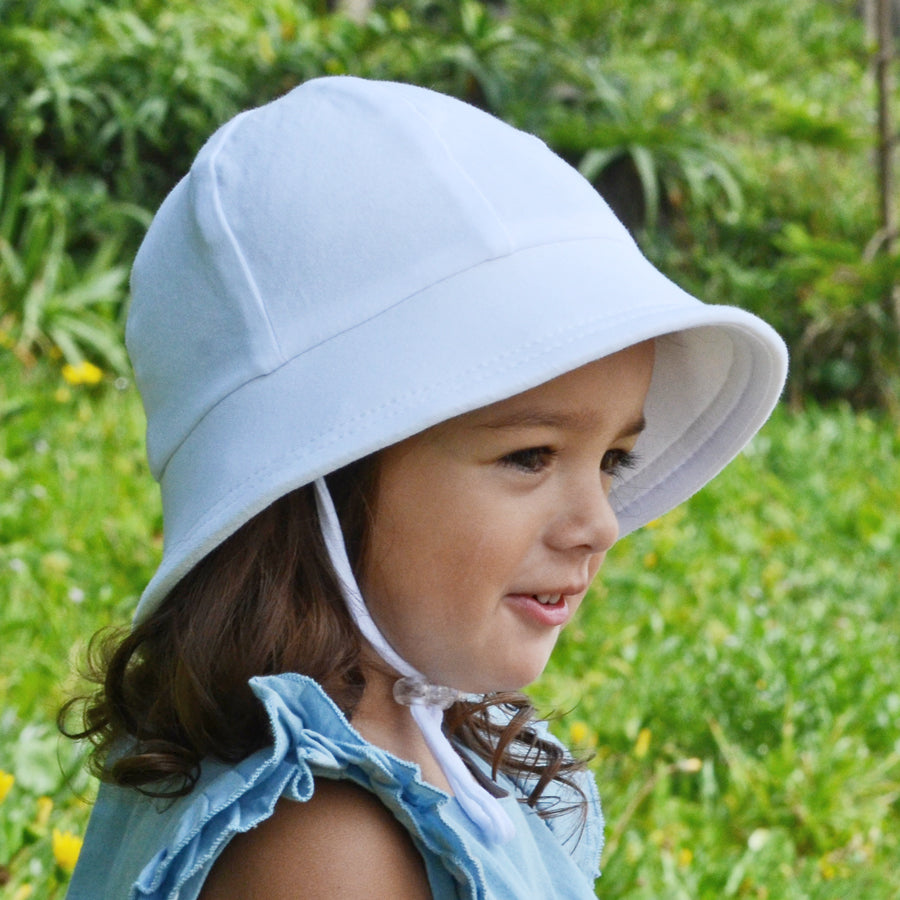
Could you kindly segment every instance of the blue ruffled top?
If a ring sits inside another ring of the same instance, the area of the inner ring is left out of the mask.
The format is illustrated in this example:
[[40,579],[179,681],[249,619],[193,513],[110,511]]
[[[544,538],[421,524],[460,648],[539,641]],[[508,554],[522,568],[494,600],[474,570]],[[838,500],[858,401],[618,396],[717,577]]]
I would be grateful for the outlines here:
[[374,793],[408,831],[424,859],[433,897],[502,900],[506,898],[593,898],[602,841],[603,820],[593,779],[585,774],[582,787],[589,800],[588,816],[583,828],[579,811],[544,820],[515,798],[524,794],[509,778],[501,782],[511,795],[501,801],[515,824],[516,838],[500,846],[486,846],[454,798],[421,780],[419,768],[363,740],[317,683],[301,675],[286,674],[252,679],[252,689],[266,707],[274,742],[235,765],[206,760],[193,792],[174,801],[157,801],[130,789],[103,783],[91,816],[84,845],[67,894],[68,900],[195,900],[217,856],[235,834],[249,830],[270,816],[281,796],[303,803],[313,795],[316,778],[347,779]]

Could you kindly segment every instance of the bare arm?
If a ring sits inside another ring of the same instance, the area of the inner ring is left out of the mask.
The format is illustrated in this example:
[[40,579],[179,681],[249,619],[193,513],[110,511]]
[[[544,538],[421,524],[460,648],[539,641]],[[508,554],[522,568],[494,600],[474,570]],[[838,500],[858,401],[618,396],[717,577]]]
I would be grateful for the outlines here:
[[314,795],[308,803],[279,800],[273,815],[251,831],[233,838],[214,865],[200,895],[200,900],[330,900],[337,898],[377,900],[431,900],[424,863],[406,831],[371,793],[353,784],[318,779]]

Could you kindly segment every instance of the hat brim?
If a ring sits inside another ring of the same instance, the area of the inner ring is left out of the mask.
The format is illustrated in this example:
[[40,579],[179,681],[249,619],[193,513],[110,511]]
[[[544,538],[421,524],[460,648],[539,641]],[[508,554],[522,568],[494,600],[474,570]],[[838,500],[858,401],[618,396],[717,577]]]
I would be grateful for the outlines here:
[[613,500],[623,535],[664,513],[697,491],[741,450],[770,414],[784,383],[788,358],[781,338],[760,319],[738,308],[702,304],[658,272],[628,240],[586,239],[539,245],[489,260],[432,285],[292,359],[274,371],[247,382],[212,408],[173,453],[160,479],[167,516],[164,556],[135,613],[136,622],[146,617],[194,565],[255,514],[289,491],[446,419],[514,395],[582,365],[648,339],[670,336],[658,341],[654,372],[645,410],[647,426],[636,447],[640,464],[617,483]]

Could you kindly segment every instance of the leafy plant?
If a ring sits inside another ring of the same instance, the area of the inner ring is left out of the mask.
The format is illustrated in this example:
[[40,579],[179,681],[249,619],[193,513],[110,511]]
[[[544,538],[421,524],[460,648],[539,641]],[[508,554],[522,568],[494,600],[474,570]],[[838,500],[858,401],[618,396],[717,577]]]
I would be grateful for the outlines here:
[[[655,231],[664,213],[685,212],[684,205],[690,204],[692,216],[713,215],[717,219],[735,218],[742,211],[743,199],[735,162],[716,138],[684,122],[686,111],[674,103],[671,93],[654,91],[643,81],[624,84],[594,61],[581,65],[588,78],[575,110],[561,109],[546,130],[551,144],[576,164],[582,174],[606,195],[621,195],[622,187],[615,182],[633,173],[633,182],[624,189],[632,191],[631,204],[639,203],[642,215],[630,217],[632,227]],[[618,163],[617,173],[613,179],[603,177]]]
[[[351,74],[408,81],[447,91],[538,134],[598,186],[658,266],[703,297],[748,308],[775,322],[795,352],[791,375],[792,396],[890,406],[897,401],[897,325],[884,300],[897,271],[896,257],[873,258],[866,250],[878,228],[871,159],[873,95],[868,69],[870,51],[854,0],[722,0],[664,0],[660,3],[515,0],[509,3],[380,0],[362,23],[329,11],[329,4],[231,0],[110,2],[30,0],[3,4],[4,28],[0,30],[0,142],[9,172],[32,150],[25,193],[48,265],[38,265],[7,230],[5,285],[6,332],[22,329],[20,304],[34,283],[26,347],[64,341],[85,310],[111,322],[122,318],[122,290],[110,305],[95,301],[131,261],[146,215],[185,172],[200,145],[219,124],[242,108],[265,102],[316,74]],[[66,346],[66,354],[87,353],[86,340],[115,353],[92,318],[88,332]],[[95,288],[50,310],[70,289],[70,271],[88,271]],[[51,318],[67,323],[54,338],[33,323]],[[834,243],[853,255],[832,266],[828,255]],[[810,239],[798,248],[789,237],[800,232]]]
[[120,243],[109,236],[92,250],[78,254],[81,261],[77,262],[70,225],[76,217],[73,208],[80,198],[52,188],[52,170],[46,165],[36,172],[31,154],[25,150],[11,165],[0,150],[0,320],[9,330],[10,339],[21,359],[32,359],[35,352],[59,353],[71,363],[81,363],[87,355],[98,359],[114,371],[125,372],[127,365],[116,316],[124,301],[128,270],[119,261]]

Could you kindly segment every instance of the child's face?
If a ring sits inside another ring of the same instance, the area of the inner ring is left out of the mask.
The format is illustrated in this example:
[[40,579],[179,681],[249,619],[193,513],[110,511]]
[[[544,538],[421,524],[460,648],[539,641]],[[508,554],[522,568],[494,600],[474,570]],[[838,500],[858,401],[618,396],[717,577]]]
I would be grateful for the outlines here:
[[595,362],[514,397],[439,424],[382,452],[362,587],[373,617],[394,649],[433,682],[472,692],[520,689],[542,672],[562,627],[571,619],[619,530],[608,499],[611,484],[633,448],[643,424],[642,413],[653,365],[653,344],[648,342]]

